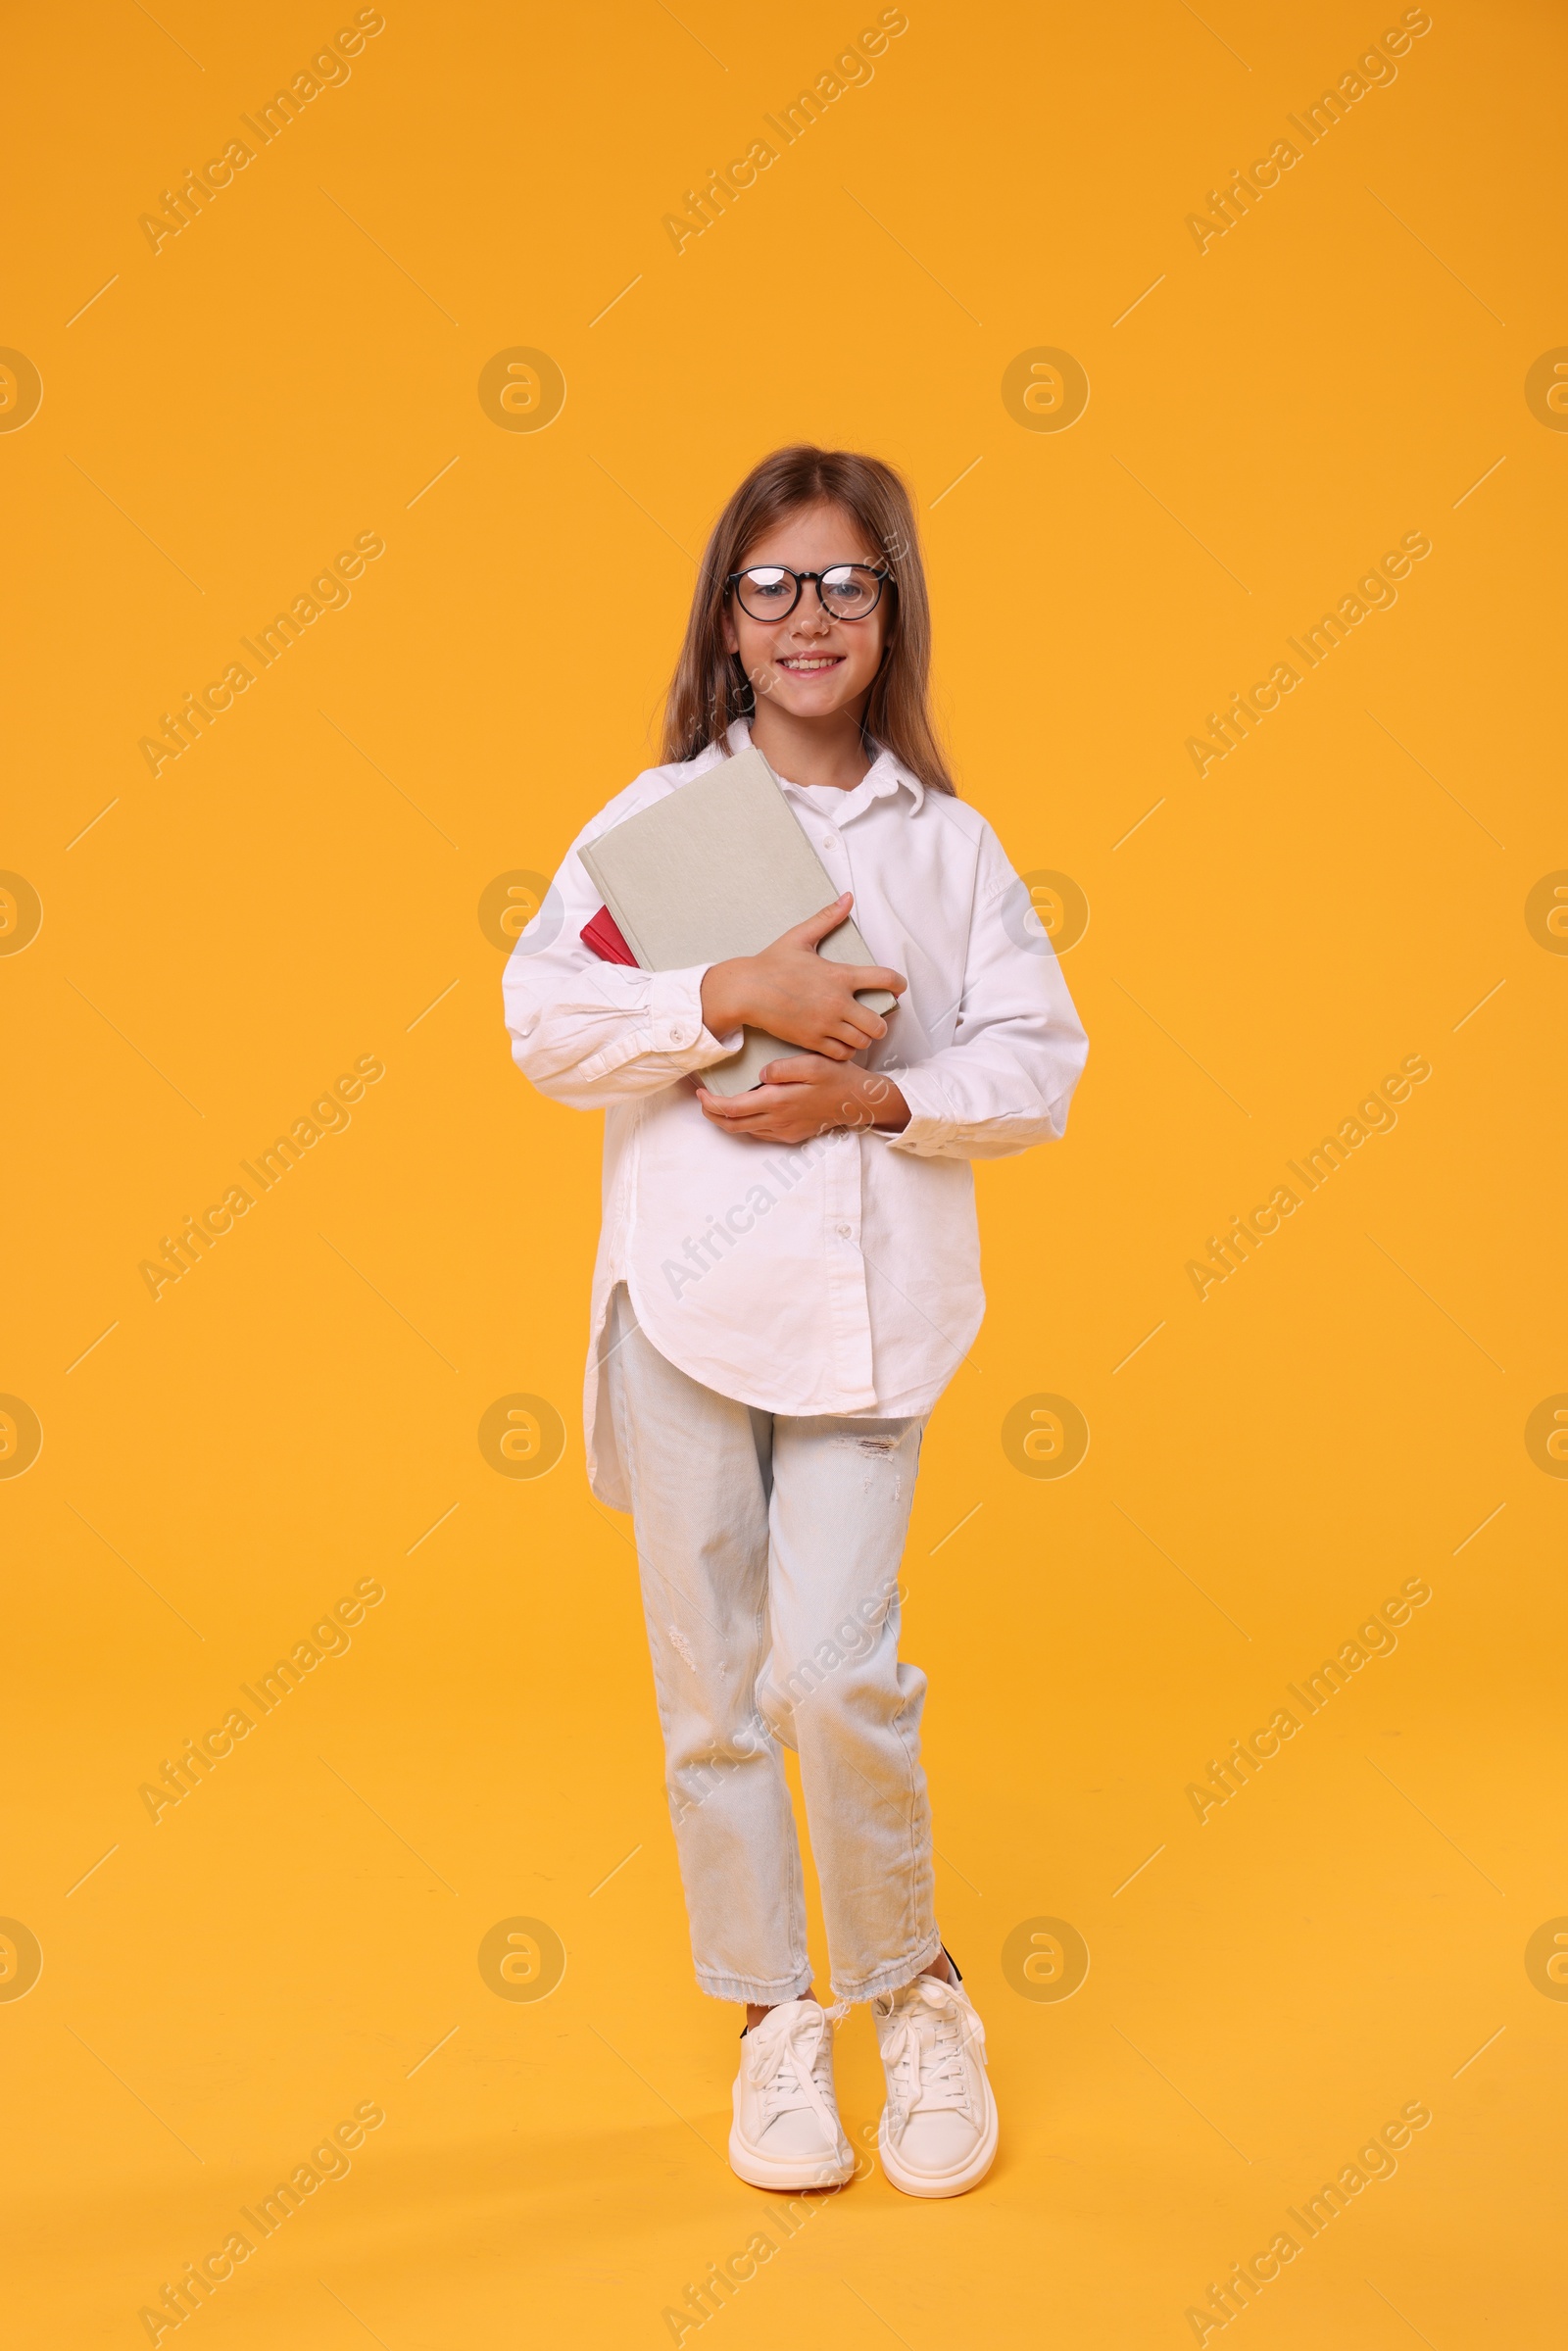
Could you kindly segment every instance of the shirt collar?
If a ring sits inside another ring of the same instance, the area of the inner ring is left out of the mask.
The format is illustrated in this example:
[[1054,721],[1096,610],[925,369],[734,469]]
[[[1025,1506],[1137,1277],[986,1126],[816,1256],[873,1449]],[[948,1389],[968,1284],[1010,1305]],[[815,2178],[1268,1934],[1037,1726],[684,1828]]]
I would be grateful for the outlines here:
[[[872,765],[859,785],[844,795],[843,816],[847,819],[876,800],[886,797],[902,787],[909,795],[916,812],[922,808],[926,788],[887,748],[878,745]],[[724,756],[736,757],[751,745],[751,734],[748,720],[738,717],[727,730]]]

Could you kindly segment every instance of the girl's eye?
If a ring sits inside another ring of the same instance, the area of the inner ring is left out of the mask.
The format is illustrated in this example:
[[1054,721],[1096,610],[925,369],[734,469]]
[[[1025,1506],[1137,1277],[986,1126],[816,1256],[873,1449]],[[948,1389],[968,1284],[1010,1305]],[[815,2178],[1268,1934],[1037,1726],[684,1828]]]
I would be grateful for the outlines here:
[[753,595],[763,601],[779,600],[785,597],[793,584],[782,570],[769,567],[750,571],[746,576],[746,585]]
[[829,571],[822,581],[824,596],[830,599],[833,609],[844,616],[852,616],[856,612],[869,607],[875,600],[875,581],[862,568],[854,566],[841,566]]

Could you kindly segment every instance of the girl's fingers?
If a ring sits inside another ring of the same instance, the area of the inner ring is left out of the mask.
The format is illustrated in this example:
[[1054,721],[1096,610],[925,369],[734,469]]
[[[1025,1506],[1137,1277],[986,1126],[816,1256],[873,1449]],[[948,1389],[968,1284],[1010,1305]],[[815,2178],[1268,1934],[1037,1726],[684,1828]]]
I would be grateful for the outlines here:
[[703,1105],[705,1114],[726,1131],[748,1141],[794,1146],[822,1129],[822,1121],[800,1117],[798,1103],[791,1099],[797,1090],[783,1085],[764,1086],[745,1096],[733,1098],[708,1097]]
[[744,1106],[747,1097],[723,1098],[709,1094],[699,1097],[705,1114],[720,1124],[741,1123],[750,1114]]
[[906,991],[908,983],[906,977],[890,967],[838,965],[835,972],[848,980],[855,990],[883,990],[898,996]]
[[783,935],[783,939],[811,949],[841,923],[853,903],[853,893],[846,893],[830,905]]
[[[740,1124],[763,1114],[775,1106],[780,1097],[780,1089],[763,1085],[743,1095],[727,1098],[709,1095],[704,1103],[705,1111],[719,1122]],[[770,1099],[764,1102],[761,1098],[764,1094]]]

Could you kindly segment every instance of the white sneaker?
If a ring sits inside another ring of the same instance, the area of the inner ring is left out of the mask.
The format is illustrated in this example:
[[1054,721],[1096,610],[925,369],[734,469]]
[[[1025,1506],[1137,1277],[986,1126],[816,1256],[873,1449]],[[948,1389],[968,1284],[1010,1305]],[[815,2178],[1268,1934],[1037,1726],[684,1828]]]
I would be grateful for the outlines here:
[[759,2187],[797,2189],[837,2186],[852,2178],[856,2161],[840,2122],[833,2083],[832,2033],[848,2012],[843,2004],[828,2008],[804,1998],[776,2006],[743,2037],[741,2065],[734,2087],[734,2120],[729,2141],[729,2162],[739,2178]]
[[879,2128],[878,2144],[884,2170],[892,2184],[914,2197],[957,2196],[979,2182],[993,2164],[998,2144],[998,2112],[986,2072],[984,2027],[961,1985],[923,1976],[895,1992],[879,1995],[871,2002],[886,2078],[888,2101]]

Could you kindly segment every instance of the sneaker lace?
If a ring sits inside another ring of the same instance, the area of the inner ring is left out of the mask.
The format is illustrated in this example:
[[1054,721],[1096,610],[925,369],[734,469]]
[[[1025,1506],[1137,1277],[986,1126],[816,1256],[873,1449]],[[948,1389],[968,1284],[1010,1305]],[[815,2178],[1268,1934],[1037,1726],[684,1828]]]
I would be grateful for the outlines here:
[[848,2012],[843,2003],[827,2009],[815,2002],[800,2002],[796,2013],[777,2025],[770,2033],[757,2036],[751,2051],[753,2078],[762,2094],[764,2120],[770,2122],[780,2113],[808,2108],[815,2110],[828,2143],[837,2146],[841,2129],[817,2076],[831,2045],[832,2033]]
[[985,2063],[985,2036],[982,2022],[968,2002],[957,1997],[954,1986],[923,1977],[895,2009],[881,2051],[890,2077],[889,2129],[896,2144],[914,2111],[958,2111],[974,2117],[965,2053],[971,2046]]

